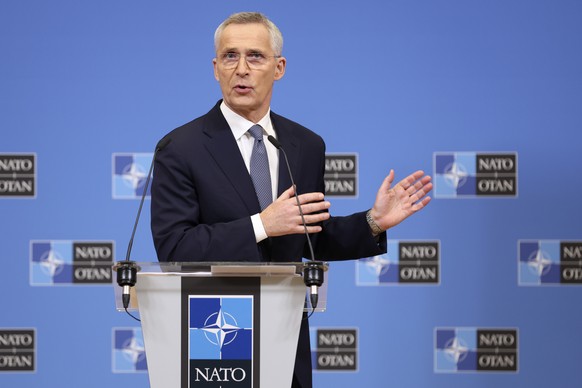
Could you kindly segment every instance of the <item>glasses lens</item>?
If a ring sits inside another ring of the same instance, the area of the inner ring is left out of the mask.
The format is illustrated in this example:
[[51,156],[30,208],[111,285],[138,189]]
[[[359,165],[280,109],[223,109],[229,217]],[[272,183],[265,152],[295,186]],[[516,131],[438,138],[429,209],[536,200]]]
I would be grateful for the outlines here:
[[224,67],[229,68],[233,67],[237,65],[239,61],[240,55],[236,53],[229,52],[227,53],[222,54],[221,59],[222,63]]
[[[249,53],[244,57],[247,65],[251,68],[259,68],[265,65],[267,61],[267,57],[260,53]],[[231,52],[221,54],[221,62],[225,68],[233,68],[238,66],[241,56],[240,54]]]

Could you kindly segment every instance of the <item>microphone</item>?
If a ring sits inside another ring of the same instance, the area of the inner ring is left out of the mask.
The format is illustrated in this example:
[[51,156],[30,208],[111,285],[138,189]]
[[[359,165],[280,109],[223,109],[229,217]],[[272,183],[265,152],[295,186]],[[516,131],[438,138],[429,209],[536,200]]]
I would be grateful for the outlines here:
[[126,313],[129,306],[130,298],[130,287],[132,287],[136,284],[137,278],[136,276],[139,269],[135,262],[130,260],[130,256],[136,231],[150,181],[155,160],[157,153],[168,145],[172,140],[170,136],[166,136],[160,140],[156,146],[143,191],[132,233],[128,245],[125,260],[116,264],[113,269],[117,271],[117,282],[119,286],[123,288],[122,295],[122,300]]
[[314,252],[307,228],[303,212],[298,197],[297,188],[295,184],[288,160],[286,153],[279,141],[271,135],[269,135],[268,139],[271,143],[274,146],[283,153],[285,161],[294,190],[294,194],[301,218],[310,253],[310,262],[304,267],[303,274],[304,283],[310,290],[310,298],[312,309],[312,314],[315,310],[318,303],[318,289],[323,283],[323,263],[315,260]]

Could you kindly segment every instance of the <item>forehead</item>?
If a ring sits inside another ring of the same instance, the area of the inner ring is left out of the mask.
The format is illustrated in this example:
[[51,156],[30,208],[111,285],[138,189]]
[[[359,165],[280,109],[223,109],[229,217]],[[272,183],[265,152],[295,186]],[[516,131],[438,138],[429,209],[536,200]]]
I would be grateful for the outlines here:
[[265,51],[271,49],[271,37],[266,26],[256,23],[250,24],[230,24],[223,30],[218,43],[218,52],[227,49],[234,49],[244,51],[251,49],[259,49]]

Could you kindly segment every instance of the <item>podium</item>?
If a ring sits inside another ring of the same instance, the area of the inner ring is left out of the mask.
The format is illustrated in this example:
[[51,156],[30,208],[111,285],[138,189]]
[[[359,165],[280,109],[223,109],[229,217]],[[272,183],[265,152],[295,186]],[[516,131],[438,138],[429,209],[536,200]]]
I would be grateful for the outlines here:
[[[311,311],[302,276],[304,263],[250,263],[246,262],[226,263],[138,263],[137,283],[131,290],[131,310],[139,309],[151,388],[221,387],[282,388],[291,386],[292,377],[300,326],[304,310]],[[321,288],[317,311],[324,311],[326,306],[326,286]],[[116,287],[117,308],[122,311],[120,289]]]

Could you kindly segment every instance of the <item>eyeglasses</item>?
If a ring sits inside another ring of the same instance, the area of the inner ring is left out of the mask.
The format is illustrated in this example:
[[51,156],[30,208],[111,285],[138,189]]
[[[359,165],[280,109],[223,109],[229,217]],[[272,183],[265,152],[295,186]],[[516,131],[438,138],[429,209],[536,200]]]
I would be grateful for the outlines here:
[[[267,63],[269,58],[279,58],[282,56],[267,56],[259,52],[251,52],[243,56],[249,68],[254,69],[260,68]],[[241,54],[236,52],[225,52],[227,53],[222,53],[219,57],[221,63],[223,67],[227,69],[231,69],[237,67],[241,58]]]

